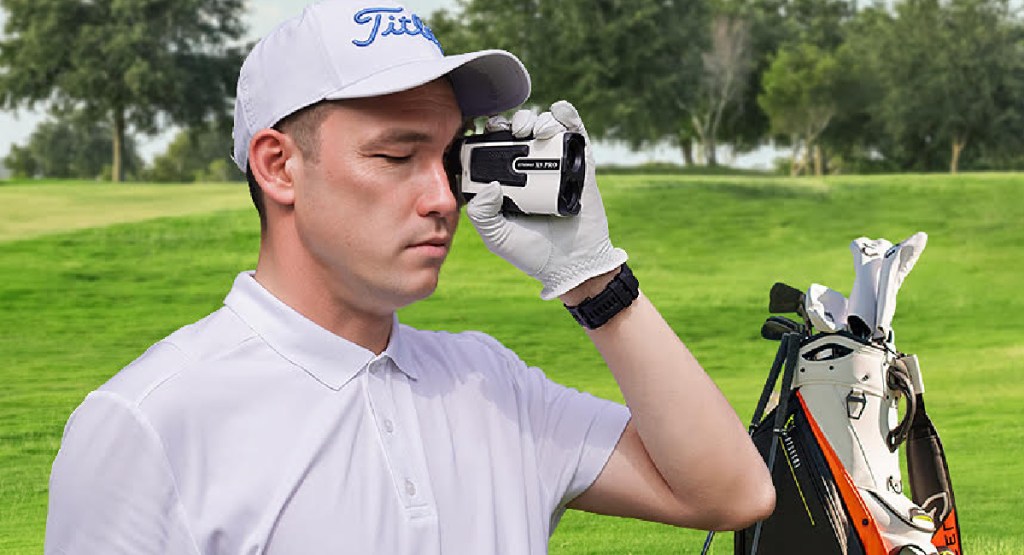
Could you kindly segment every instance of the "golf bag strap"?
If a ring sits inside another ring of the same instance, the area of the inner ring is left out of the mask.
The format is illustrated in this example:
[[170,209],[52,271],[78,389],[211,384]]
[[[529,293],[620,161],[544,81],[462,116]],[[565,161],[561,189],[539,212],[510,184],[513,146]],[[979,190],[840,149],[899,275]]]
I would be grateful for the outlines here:
[[896,359],[890,364],[887,375],[887,386],[892,390],[899,392],[906,400],[906,408],[904,416],[896,427],[888,432],[886,442],[890,452],[895,452],[902,443],[907,439],[916,410],[916,398],[907,367],[902,360]]
[[[955,510],[955,501],[945,453],[941,440],[927,413],[924,397],[918,393],[915,417],[911,424],[906,445],[907,467],[913,501],[928,512],[934,512],[934,517],[941,527],[947,524],[947,520]],[[954,526],[958,535],[959,526],[954,516]]]

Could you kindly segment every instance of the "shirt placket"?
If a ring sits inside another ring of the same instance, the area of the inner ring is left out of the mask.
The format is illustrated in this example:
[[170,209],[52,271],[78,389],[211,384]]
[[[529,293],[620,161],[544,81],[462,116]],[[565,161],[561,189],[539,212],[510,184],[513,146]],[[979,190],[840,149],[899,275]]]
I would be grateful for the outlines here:
[[415,520],[434,518],[435,512],[425,466],[416,443],[422,441],[417,423],[408,420],[409,411],[399,410],[394,400],[408,398],[409,385],[407,376],[398,370],[389,357],[381,356],[370,362],[368,369],[368,390],[373,417],[397,494],[409,518]]

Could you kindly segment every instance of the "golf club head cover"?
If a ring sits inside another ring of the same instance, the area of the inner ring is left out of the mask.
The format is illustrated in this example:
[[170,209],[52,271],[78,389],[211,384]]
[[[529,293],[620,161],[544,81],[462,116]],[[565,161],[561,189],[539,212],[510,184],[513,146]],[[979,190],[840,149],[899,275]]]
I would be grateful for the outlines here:
[[487,124],[487,131],[509,130],[518,138],[534,137],[540,139],[548,138],[565,131],[580,133],[586,140],[586,173],[579,215],[572,217],[547,216],[501,215],[502,193],[499,185],[495,182],[477,194],[467,205],[467,216],[482,238],[487,248],[542,284],[541,299],[551,300],[567,292],[589,279],[616,269],[628,259],[624,250],[613,247],[610,241],[606,215],[597,185],[591,142],[576,108],[568,102],[560,101],[552,105],[549,111],[538,115],[526,110],[518,111],[510,121],[500,116],[492,117]]
[[848,314],[847,321],[848,329],[855,335],[865,338],[870,338],[875,328],[875,318],[877,307],[877,296],[880,270],[884,253],[893,245],[887,239],[872,240],[866,237],[861,237],[851,242],[850,249],[854,260],[855,278],[848,304]]
[[817,330],[833,333],[846,328],[847,310],[847,299],[842,294],[823,285],[815,283],[810,286],[805,296],[805,310],[810,321]]
[[874,333],[874,337],[887,341],[890,340],[891,325],[895,311],[897,294],[903,282],[916,263],[927,243],[927,233],[919,232],[887,250],[883,258],[879,281]]

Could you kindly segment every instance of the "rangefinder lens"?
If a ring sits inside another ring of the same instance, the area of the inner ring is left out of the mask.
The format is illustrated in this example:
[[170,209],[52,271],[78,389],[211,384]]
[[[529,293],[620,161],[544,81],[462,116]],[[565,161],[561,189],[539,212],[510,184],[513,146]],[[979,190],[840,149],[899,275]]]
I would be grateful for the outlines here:
[[560,187],[558,201],[558,212],[563,215],[575,215],[579,213],[581,207],[580,203],[585,179],[586,168],[585,149],[585,141],[582,135],[575,133],[566,133],[564,137]]

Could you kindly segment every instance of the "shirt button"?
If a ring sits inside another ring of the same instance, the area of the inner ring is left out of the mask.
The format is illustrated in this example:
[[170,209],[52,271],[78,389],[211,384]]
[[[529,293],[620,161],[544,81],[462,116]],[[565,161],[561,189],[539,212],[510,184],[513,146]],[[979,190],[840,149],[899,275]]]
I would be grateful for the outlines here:
[[383,427],[386,433],[390,434],[394,431],[394,427],[393,422],[389,419],[385,419],[383,422]]
[[411,480],[407,479],[405,481],[405,491],[410,497],[415,496],[416,492],[416,488],[414,483]]

